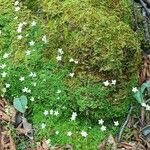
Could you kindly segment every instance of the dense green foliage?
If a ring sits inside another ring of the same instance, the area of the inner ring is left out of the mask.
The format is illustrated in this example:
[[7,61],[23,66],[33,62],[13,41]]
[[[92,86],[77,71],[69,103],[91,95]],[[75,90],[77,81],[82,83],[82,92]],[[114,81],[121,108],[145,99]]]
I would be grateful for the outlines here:
[[[37,129],[42,121],[46,122],[53,131],[56,126],[64,128],[62,124],[57,122],[61,120],[69,120],[73,111],[78,113],[78,123],[74,123],[73,127],[80,130],[74,126],[86,123],[96,127],[91,132],[98,133],[94,131],[97,126],[97,120],[101,118],[105,119],[108,123],[112,123],[112,119],[120,119],[126,112],[132,100],[131,92],[131,88],[136,82],[136,76],[140,61],[140,47],[137,35],[132,31],[130,23],[131,12],[128,1],[122,0],[107,0],[103,1],[95,0],[33,0],[21,0],[21,10],[15,12],[14,2],[9,0],[0,0],[0,28],[2,32],[0,36],[0,64],[6,64],[7,66],[4,70],[0,69],[0,73],[7,72],[7,78],[0,78],[1,95],[5,90],[5,83],[12,85],[7,89],[5,94],[11,99],[22,95],[22,88],[27,87],[32,91],[26,94],[29,100],[34,97],[35,101],[30,101],[28,108],[28,113],[32,121]],[[61,112],[57,119],[43,117],[43,111],[52,109]],[[116,85],[104,86],[103,82],[107,80],[117,80]],[[58,50],[60,47],[63,50],[62,61],[57,62],[56,58],[59,54]],[[26,22],[21,33],[17,32],[18,25],[23,22]],[[30,72],[36,72],[37,77],[29,77]],[[48,42],[43,43],[42,38],[46,34]],[[8,59],[3,59],[4,53],[10,53]],[[31,27],[32,21],[36,21],[38,25]],[[78,61],[78,63],[68,62],[72,58]],[[36,134],[43,136],[46,132],[40,131]],[[29,45],[30,41],[36,41],[34,46]],[[19,34],[24,37],[20,40],[16,39]],[[26,55],[27,50],[31,50],[31,55]],[[26,77],[22,83],[19,79],[21,77]],[[74,77],[69,76],[70,73],[75,73]],[[54,140],[64,143],[62,139]],[[57,90],[61,90],[61,94],[57,94]],[[54,135],[53,132],[49,134]]]

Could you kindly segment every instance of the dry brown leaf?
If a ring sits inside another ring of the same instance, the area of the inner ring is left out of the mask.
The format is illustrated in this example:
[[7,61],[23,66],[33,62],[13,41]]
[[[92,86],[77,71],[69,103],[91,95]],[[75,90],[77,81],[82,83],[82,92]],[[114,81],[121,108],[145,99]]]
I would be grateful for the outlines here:
[[28,136],[32,141],[33,139],[33,131],[32,124],[28,122],[26,118],[24,116],[22,120],[24,131],[25,129],[25,135]]
[[14,125],[15,123],[15,118],[17,113],[14,107],[12,106],[10,106],[10,113],[11,121]]
[[55,150],[64,150],[64,147],[60,145],[56,145],[55,148]]
[[21,135],[25,135],[26,132],[25,129],[18,127],[16,129],[17,133]]
[[139,142],[138,141],[137,147],[136,145],[137,150],[148,150],[144,145]]
[[50,148],[46,141],[47,140],[44,140],[39,143],[41,144],[37,146],[34,150],[50,150]]
[[2,131],[1,132],[0,141],[0,145],[2,150],[16,150],[16,146],[13,139],[11,135],[8,136],[7,134],[7,130],[5,128],[1,128],[4,130]]
[[110,134],[107,140],[107,145],[111,145],[111,150],[117,150],[117,145],[115,140],[113,136],[111,135],[113,134]]
[[144,64],[140,73],[140,80],[139,81],[141,85],[145,80],[146,80],[150,79],[150,55],[145,55],[143,58],[143,60]]
[[17,133],[21,135],[22,135],[22,134],[26,136],[32,141],[33,141],[33,131],[32,124],[28,122],[26,118],[24,117],[22,117],[22,121],[18,126],[16,129]]
[[5,107],[7,103],[5,98],[1,98],[0,101],[0,106],[4,108]]
[[66,145],[65,149],[68,150],[73,150],[73,147],[70,145]]
[[14,107],[13,106],[9,106],[9,116],[5,111],[5,107],[8,105],[5,98],[1,98],[3,99],[0,99],[0,120],[4,120],[10,122],[12,122],[14,125],[15,121],[16,111]]
[[10,116],[6,115],[3,111],[0,110],[0,120],[2,120],[10,122],[11,118],[10,120]]
[[98,147],[98,150],[106,150],[107,145],[105,144],[107,143],[106,140],[103,140]]
[[132,150],[133,148],[134,147],[130,144],[126,142],[121,142],[121,147],[127,149],[128,150]]
[[100,145],[98,147],[99,150],[107,150],[107,147],[111,147],[111,150],[117,150],[117,144],[113,136],[112,135],[111,133],[108,138],[102,141]]
[[16,150],[16,146],[12,137],[13,136],[9,136],[10,142],[10,144],[11,150]]

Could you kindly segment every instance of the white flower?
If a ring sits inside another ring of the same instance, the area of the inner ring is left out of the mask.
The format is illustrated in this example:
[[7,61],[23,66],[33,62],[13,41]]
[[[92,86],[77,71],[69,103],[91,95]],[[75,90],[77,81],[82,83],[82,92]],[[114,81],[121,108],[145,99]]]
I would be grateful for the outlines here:
[[58,48],[58,52],[62,55],[64,54],[63,50],[61,49],[63,48]]
[[57,90],[57,92],[55,93],[60,94],[61,92],[61,90]]
[[77,115],[77,113],[75,112],[73,112],[71,117],[71,121],[74,121],[76,119]]
[[4,59],[8,58],[10,54],[9,53],[5,53],[3,56]]
[[58,135],[59,133],[59,131],[56,131],[55,134]]
[[44,123],[43,124],[42,122],[41,127],[43,130],[46,126],[46,124]]
[[72,132],[70,130],[67,134],[67,136],[72,136]]
[[116,80],[112,80],[112,85],[116,85]]
[[98,124],[103,125],[104,121],[105,120],[102,119],[98,120]]
[[142,108],[143,107],[146,107],[146,103],[141,103]]
[[45,34],[42,38],[42,41],[46,43],[47,43],[47,38]]
[[28,106],[25,106],[26,109],[28,109]]
[[46,117],[49,113],[46,109],[43,114],[44,114]]
[[25,93],[26,92],[27,93],[28,92],[28,88],[26,87],[25,87],[21,90]]
[[36,77],[36,73],[35,72],[31,72],[29,76],[32,77]]
[[88,134],[86,133],[88,132],[82,131],[81,130],[81,134],[83,137],[87,137]]
[[114,126],[119,126],[119,122],[118,121],[114,121]]
[[31,93],[31,89],[29,89],[26,87],[25,86],[22,90],[22,92],[27,93]]
[[59,56],[56,57],[57,61],[61,61],[62,60],[62,56],[57,55]]
[[27,53],[26,54],[27,56],[31,54],[31,51],[29,50],[25,52]]
[[75,62],[73,63],[78,64],[78,61],[73,59],[74,58],[70,58],[69,62]]
[[5,84],[6,88],[9,88],[10,86],[11,85],[7,83]]
[[148,105],[146,105],[146,110],[150,111],[150,106]]
[[15,10],[16,12],[20,10],[20,7],[18,6],[14,8],[16,9]]
[[135,92],[139,92],[138,91],[137,87],[133,87],[132,90],[132,92],[137,93]]
[[14,5],[16,6],[19,5],[19,1],[15,1]]
[[36,26],[37,22],[33,21],[31,24],[32,28],[34,26]]
[[71,77],[74,77],[75,73],[69,73],[70,78]]
[[102,83],[106,86],[109,86],[109,81],[107,80]]
[[2,72],[1,75],[4,79],[7,75],[7,74],[4,70],[3,74]]
[[19,79],[21,82],[25,80],[25,78],[24,77],[20,77],[20,79]]
[[68,61],[70,62],[74,62],[74,59],[72,58]]
[[29,89],[28,88],[27,93],[31,93],[31,89]]
[[20,33],[22,32],[22,27],[18,27],[17,32]]
[[72,116],[71,119],[71,121],[75,121],[76,117],[74,116]]
[[101,127],[101,131],[106,131],[106,126],[102,125]]
[[57,116],[59,115],[59,112],[58,111],[54,111],[54,115]]
[[73,62],[76,64],[78,64],[78,61],[76,60]]
[[54,112],[51,108],[50,113],[50,115],[53,115]]
[[1,66],[0,64],[0,68],[4,69],[6,66],[6,64],[2,64]]
[[34,101],[34,97],[32,97],[29,99],[33,102]]
[[19,23],[18,27],[21,28],[22,28],[24,24],[23,23]]
[[18,35],[17,38],[17,39],[21,40],[23,36],[22,35]]
[[76,114],[78,113],[74,112],[73,111],[72,116],[76,116],[75,117],[78,115]]
[[34,41],[30,41],[29,44],[30,46],[34,46],[35,42]]

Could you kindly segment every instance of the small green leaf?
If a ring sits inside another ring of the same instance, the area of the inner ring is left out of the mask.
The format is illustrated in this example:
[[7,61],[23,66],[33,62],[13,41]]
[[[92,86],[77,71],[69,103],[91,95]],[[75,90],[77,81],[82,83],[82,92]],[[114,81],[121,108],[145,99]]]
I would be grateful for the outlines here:
[[144,101],[142,93],[140,91],[136,91],[138,92],[134,93],[134,95],[133,95],[136,100],[141,104],[145,102]]
[[27,100],[26,96],[22,96],[19,98],[15,98],[13,102],[14,107],[20,112],[23,113],[25,112],[27,104]]
[[142,94],[144,92],[146,88],[150,87],[150,83],[148,82],[146,82],[142,84],[140,88]]
[[22,103],[23,106],[27,106],[27,97],[23,95],[23,96],[20,97],[20,99]]

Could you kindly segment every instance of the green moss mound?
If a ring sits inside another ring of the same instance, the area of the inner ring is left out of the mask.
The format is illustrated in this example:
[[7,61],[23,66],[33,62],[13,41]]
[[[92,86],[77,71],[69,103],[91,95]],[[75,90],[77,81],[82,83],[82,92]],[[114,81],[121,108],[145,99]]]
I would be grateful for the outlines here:
[[[112,0],[101,2],[98,0],[56,0],[31,1],[25,0],[21,1],[21,11],[15,12],[14,2],[7,0],[0,0],[0,29],[2,33],[0,36],[0,64],[7,64],[6,68],[0,70],[0,73],[7,72],[7,78],[0,78],[1,95],[4,95],[5,82],[11,85],[6,91],[5,95],[11,98],[19,96],[23,94],[22,90],[25,86],[31,89],[31,93],[25,93],[29,100],[34,96],[35,102],[29,101],[29,114],[32,112],[31,118],[37,127],[41,119],[35,118],[34,117],[42,114],[46,109],[54,109],[61,112],[62,118],[69,119],[73,111],[78,113],[78,119],[89,122],[93,125],[96,124],[98,119],[102,118],[106,120],[108,124],[111,123],[113,118],[117,119],[123,117],[132,101],[131,88],[137,81],[137,72],[140,62],[140,46],[137,34],[132,31],[130,24],[131,12],[128,1],[120,0]],[[104,86],[103,82],[107,80],[117,80],[116,85]],[[62,54],[62,61],[58,62],[56,58],[59,55],[58,48],[62,48],[64,54]],[[26,22],[21,33],[17,33],[18,24]],[[37,76],[35,79],[29,76],[30,72],[36,72]],[[46,34],[48,42],[43,43],[42,38]],[[6,52],[10,54],[8,59],[4,59],[3,56]],[[31,47],[28,43],[35,40],[35,45]],[[78,61],[78,63],[68,62],[72,58]],[[31,25],[32,21],[36,21],[37,25],[33,27]],[[25,81],[20,82],[19,77],[25,77]],[[17,39],[18,34],[23,36],[22,40]],[[31,50],[31,55],[26,55],[27,50]],[[70,73],[75,73],[74,77],[69,76]],[[57,94],[57,90],[61,90],[61,94]]]
[[[45,0],[39,4],[34,5],[34,8],[37,5],[41,14],[36,13],[37,9],[32,8],[27,2],[23,2],[22,10],[20,13],[12,13],[7,9],[14,11],[13,4],[4,0],[1,10],[0,23],[2,29],[3,35],[1,35],[1,54],[3,54],[7,51],[11,53],[12,56],[9,62],[11,66],[16,68],[20,67],[20,71],[24,72],[24,64],[26,64],[26,69],[33,69],[40,73],[47,70],[44,66],[52,67],[51,62],[52,64],[60,67],[57,70],[54,66],[55,73],[61,72],[65,72],[62,78],[63,85],[66,90],[66,95],[68,95],[70,100],[66,101],[69,108],[85,112],[88,108],[92,114],[96,112],[102,113],[101,108],[102,104],[105,110],[105,100],[113,102],[114,96],[116,94],[118,100],[122,102],[123,95],[128,93],[126,87],[138,70],[140,51],[137,35],[133,32],[130,26],[124,20],[124,18],[117,16],[118,12],[115,13],[116,7],[110,9],[113,13],[108,13],[109,7],[108,3],[101,3],[100,1],[98,6],[93,4],[98,4],[98,1],[93,2],[85,0],[81,1],[76,0],[64,1],[47,1]],[[40,23],[32,30],[28,25],[25,29],[23,35],[28,34],[28,36],[21,41],[16,39],[17,34],[16,32],[17,24],[22,21],[30,22],[35,19]],[[33,59],[24,57],[26,51],[29,47],[28,41],[35,40],[37,43],[35,47],[37,53],[33,55]],[[62,62],[58,64],[56,61],[57,53],[57,48],[62,48],[65,54]],[[113,80],[117,80],[117,86],[105,88],[102,82],[106,80]],[[40,40],[43,33],[47,34],[49,42],[47,44],[43,45]],[[76,76],[72,79],[68,78],[65,73],[69,73],[69,71],[75,72]],[[77,65],[72,65],[69,61],[70,58],[74,58],[78,60],[79,64]],[[46,93],[53,94],[46,89],[44,86],[44,91],[41,96],[45,97]],[[10,76],[16,74],[18,77],[17,69],[13,69]],[[19,94],[19,90],[8,91],[12,94]],[[17,14],[18,19],[13,19]],[[53,106],[53,98],[51,103]],[[9,8],[4,8],[9,5]],[[26,8],[32,9],[30,11]],[[63,67],[59,69],[62,64]],[[54,87],[50,88],[48,89],[53,89]]]

